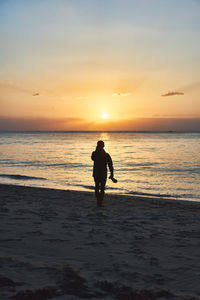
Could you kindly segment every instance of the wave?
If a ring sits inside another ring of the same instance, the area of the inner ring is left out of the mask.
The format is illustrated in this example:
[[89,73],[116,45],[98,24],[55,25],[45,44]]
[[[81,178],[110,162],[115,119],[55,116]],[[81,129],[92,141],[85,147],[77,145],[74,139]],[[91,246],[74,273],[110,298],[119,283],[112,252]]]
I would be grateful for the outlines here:
[[[180,195],[161,194],[159,192],[158,194],[154,193],[136,192],[126,190],[122,188],[121,188],[106,186],[106,190],[116,192],[120,194],[132,195],[139,196],[154,197],[158,198],[162,197],[165,198],[169,198],[173,199],[182,198],[182,196]],[[78,187],[80,187],[89,190],[94,190],[94,186],[86,185],[76,184],[75,186]],[[74,186],[73,184],[70,185],[72,185]]]
[[91,190],[94,190],[94,186],[85,185],[77,184],[75,185],[81,187]]
[[[79,187],[91,190],[94,190],[95,189],[95,185],[91,186],[93,185],[88,185],[74,184],[69,184],[68,182],[68,185],[73,186]],[[124,189],[120,188],[115,188],[107,186],[106,185],[106,190],[113,190],[124,191]]]
[[48,163],[41,161],[19,161],[5,160],[1,160],[0,163],[1,165],[10,166],[21,167],[19,166],[28,167],[40,167],[44,168],[49,167],[56,168],[54,167],[67,168],[83,168],[90,167],[90,165],[78,163],[64,162],[66,163]]
[[[69,184],[68,182],[68,186],[74,186],[84,188],[89,190],[93,190],[95,189],[95,185],[89,185],[75,184]],[[120,191],[124,191],[124,189],[122,188],[113,187],[109,186],[106,186],[106,190],[111,190],[115,191],[113,190]]]
[[[189,200],[194,199],[198,199],[199,201],[198,197],[194,196],[193,194],[175,195],[158,193],[154,193],[136,192],[130,191],[123,188],[114,187],[108,186],[106,186],[106,190],[109,191],[115,192],[121,194],[131,195],[148,197],[148,198],[152,197],[159,198],[163,198],[178,199],[186,200],[189,199]],[[80,187],[89,190],[94,190],[95,187],[93,186],[86,185],[76,184],[76,187]],[[73,183],[72,185],[74,186]]]
[[191,173],[195,173],[199,174],[200,172],[200,168],[198,167],[194,167],[192,168],[178,169],[167,169],[163,171],[166,171],[180,173],[185,173],[183,172]]
[[132,166],[128,166],[127,164],[127,167],[117,168],[115,168],[116,171],[125,172],[136,172],[147,171],[147,172],[151,171],[155,173],[155,174],[159,172],[162,174],[177,174],[175,173],[182,174],[187,174],[187,176],[193,174],[200,174],[200,169],[199,167],[187,168],[177,168],[171,169],[173,168],[167,168],[163,167],[159,168],[155,166],[151,165],[147,166],[141,165],[141,167],[138,166],[138,165],[134,167]]
[[130,191],[126,193],[128,194],[137,196],[141,196],[154,197],[163,197],[167,198],[165,197],[170,198],[180,198],[182,197],[178,195],[174,196],[167,194],[157,194],[151,193],[135,192]]
[[21,180],[46,180],[46,178],[40,177],[28,176],[24,175],[20,175],[14,174],[16,175],[10,174],[0,174],[0,177],[12,179]]
[[138,163],[134,162],[136,163],[134,163],[130,162],[125,164],[126,166],[137,167],[143,167],[154,166],[166,164],[163,162],[158,162],[160,163],[155,162],[149,163],[151,162],[147,163]]

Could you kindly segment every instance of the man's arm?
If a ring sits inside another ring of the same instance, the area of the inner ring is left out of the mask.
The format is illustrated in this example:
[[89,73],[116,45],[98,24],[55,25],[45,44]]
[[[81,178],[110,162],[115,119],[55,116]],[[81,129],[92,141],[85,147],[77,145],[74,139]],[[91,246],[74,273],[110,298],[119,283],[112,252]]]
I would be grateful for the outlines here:
[[91,158],[94,162],[95,157],[95,153],[93,151],[92,153]]
[[113,163],[110,155],[108,153],[108,165],[110,172],[110,177],[108,178],[113,178],[114,176],[114,174]]

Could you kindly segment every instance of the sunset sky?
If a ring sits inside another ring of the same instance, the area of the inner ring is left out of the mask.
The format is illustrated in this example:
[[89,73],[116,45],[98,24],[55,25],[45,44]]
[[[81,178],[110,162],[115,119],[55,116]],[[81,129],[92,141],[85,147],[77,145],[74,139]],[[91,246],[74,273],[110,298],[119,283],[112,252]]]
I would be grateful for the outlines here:
[[33,0],[0,0],[0,130],[200,130],[200,0]]

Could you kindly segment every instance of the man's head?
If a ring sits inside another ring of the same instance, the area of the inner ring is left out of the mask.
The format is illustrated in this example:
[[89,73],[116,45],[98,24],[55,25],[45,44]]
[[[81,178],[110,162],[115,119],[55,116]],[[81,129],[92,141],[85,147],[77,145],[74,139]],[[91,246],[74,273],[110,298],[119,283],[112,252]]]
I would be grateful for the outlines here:
[[100,149],[103,149],[104,147],[104,142],[101,140],[100,139],[97,143],[97,147]]

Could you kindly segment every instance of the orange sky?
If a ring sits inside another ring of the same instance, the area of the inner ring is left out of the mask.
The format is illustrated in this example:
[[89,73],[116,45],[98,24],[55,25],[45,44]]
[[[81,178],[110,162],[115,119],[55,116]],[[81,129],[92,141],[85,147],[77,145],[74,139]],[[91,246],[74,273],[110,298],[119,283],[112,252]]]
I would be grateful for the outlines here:
[[[0,130],[160,130],[198,130],[200,126],[200,98],[199,62],[200,44],[198,36],[200,7],[199,2],[183,0],[181,10],[178,4],[178,0],[167,2],[164,7],[163,1],[132,1],[128,0],[118,1],[104,1],[100,2],[85,0],[84,4],[80,0],[72,2],[64,1],[42,1],[36,0],[31,3],[26,1],[14,2],[9,0],[0,4],[1,51],[0,92]],[[108,115],[108,119],[102,119],[103,112]]]

